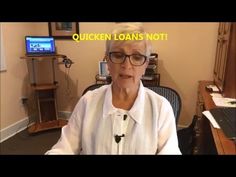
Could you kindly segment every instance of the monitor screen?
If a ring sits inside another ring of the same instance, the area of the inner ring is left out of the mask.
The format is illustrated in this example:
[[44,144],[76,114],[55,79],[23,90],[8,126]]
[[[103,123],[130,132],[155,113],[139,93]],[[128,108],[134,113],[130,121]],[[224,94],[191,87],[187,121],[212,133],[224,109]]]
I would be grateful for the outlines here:
[[107,66],[107,62],[105,61],[99,61],[99,75],[104,76],[108,76],[109,74],[108,67]]
[[55,42],[53,37],[45,36],[26,36],[25,39],[26,54],[55,54]]

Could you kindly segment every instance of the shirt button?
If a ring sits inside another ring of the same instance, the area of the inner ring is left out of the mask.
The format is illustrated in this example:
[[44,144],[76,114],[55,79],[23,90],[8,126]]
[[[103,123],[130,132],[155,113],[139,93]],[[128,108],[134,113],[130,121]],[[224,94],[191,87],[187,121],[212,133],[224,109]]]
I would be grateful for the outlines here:
[[124,115],[123,118],[124,122],[127,118],[127,115]]

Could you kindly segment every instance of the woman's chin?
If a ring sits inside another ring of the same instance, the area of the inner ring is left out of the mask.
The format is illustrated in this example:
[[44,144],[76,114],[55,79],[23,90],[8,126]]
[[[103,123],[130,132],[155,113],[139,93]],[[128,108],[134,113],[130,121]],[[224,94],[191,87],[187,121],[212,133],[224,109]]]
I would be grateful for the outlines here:
[[137,84],[136,85],[133,79],[121,79],[123,80],[119,80],[117,83],[117,86],[124,89],[127,88],[135,88],[135,87]]

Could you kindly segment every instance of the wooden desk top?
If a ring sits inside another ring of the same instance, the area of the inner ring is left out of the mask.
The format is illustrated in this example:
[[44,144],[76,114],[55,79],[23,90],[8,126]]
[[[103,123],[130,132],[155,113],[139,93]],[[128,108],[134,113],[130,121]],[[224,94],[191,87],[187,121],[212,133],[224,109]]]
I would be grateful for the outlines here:
[[[236,144],[231,140],[226,137],[221,129],[217,129],[215,128],[210,124],[211,129],[218,154],[223,155],[228,154],[236,154]],[[218,107],[214,104],[214,103],[211,97],[210,92],[205,89],[206,86],[214,83],[212,82],[214,81],[199,81],[199,90],[202,96],[204,103],[206,111],[207,110]]]
[[33,89],[38,91],[39,90],[52,90],[57,88],[59,86],[56,84],[39,84],[35,85],[32,85],[32,87]]
[[38,60],[42,59],[40,60],[46,59],[50,59],[63,58],[67,56],[60,54],[54,54],[56,55],[52,55],[38,56],[23,56],[19,58],[22,59],[40,59]]

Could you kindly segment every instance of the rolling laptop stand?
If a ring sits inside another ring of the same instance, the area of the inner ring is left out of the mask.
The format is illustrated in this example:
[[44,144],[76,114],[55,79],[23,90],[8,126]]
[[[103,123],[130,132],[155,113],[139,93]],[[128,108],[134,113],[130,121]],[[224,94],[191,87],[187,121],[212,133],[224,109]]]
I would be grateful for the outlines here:
[[[31,76],[30,78],[31,82],[31,86],[34,91],[36,99],[37,105],[37,113],[38,111],[37,117],[38,117],[36,122],[28,127],[28,132],[31,133],[35,133],[47,130],[52,129],[60,128],[67,124],[67,120],[59,119],[58,116],[57,104],[56,95],[56,90],[58,86],[58,82],[56,81],[55,74],[55,68],[54,64],[56,59],[65,57],[65,55],[53,55],[51,56],[37,56],[33,57],[25,56],[20,58],[22,59],[26,59],[28,63],[28,67],[29,73]],[[44,60],[51,60],[52,70],[52,78],[53,78],[51,83],[41,83],[39,84],[36,77],[36,63],[41,61]],[[29,117],[31,116],[33,115],[29,115]]]

